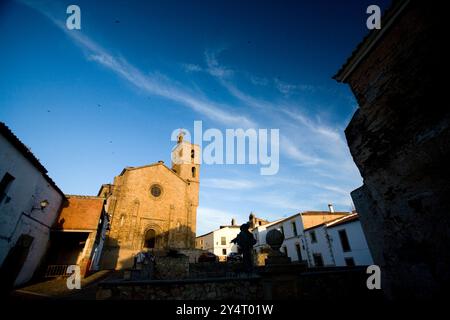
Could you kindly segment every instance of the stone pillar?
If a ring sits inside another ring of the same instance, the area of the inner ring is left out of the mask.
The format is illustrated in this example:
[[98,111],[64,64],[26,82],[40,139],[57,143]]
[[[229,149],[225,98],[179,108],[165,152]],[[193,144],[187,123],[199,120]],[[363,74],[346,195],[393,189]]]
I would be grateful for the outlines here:
[[270,247],[271,249],[265,263],[265,267],[260,272],[263,277],[262,283],[264,299],[272,300],[273,299],[291,299],[299,297],[299,274],[307,268],[304,264],[295,264],[291,263],[291,259],[281,252],[280,253],[280,248],[284,240],[284,235],[279,230],[273,229],[268,232],[266,236],[266,242]]

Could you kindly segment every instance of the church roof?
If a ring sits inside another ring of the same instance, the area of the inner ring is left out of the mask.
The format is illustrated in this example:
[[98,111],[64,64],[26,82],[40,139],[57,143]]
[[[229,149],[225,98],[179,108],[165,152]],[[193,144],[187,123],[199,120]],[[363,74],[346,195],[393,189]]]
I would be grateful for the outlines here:
[[177,174],[171,169],[165,165],[163,161],[157,161],[159,162],[151,163],[151,164],[134,167],[126,167],[121,171],[122,172],[118,175],[121,176],[127,171],[132,170],[137,170],[150,167],[158,166],[162,166],[184,182],[187,183],[189,183],[190,182],[186,180],[181,177]]

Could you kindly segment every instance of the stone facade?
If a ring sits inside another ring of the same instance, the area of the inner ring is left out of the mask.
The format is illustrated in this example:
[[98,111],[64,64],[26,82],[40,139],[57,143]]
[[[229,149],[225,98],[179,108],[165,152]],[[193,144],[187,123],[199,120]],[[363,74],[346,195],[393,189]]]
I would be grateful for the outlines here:
[[381,266],[382,273],[382,287],[389,298],[430,297],[442,294],[450,282],[450,168],[448,160],[450,156],[450,109],[444,105],[445,84],[436,78],[437,70],[443,69],[446,57],[443,11],[436,6],[420,1],[395,1],[383,20],[381,30],[372,32],[359,46],[335,77],[339,81],[349,84],[358,101],[359,106],[346,130],[346,136],[352,156],[364,179],[364,185],[351,193],[363,226],[375,263]]
[[106,210],[111,218],[111,224],[102,259],[102,268],[112,269],[130,268],[133,264],[133,258],[136,253],[146,248],[153,251],[170,249],[194,248],[199,187],[199,167],[200,151],[199,146],[184,141],[181,135],[177,144],[172,152],[172,168],[168,168],[162,161],[141,167],[126,167],[120,175],[116,176],[112,185],[103,185],[98,194],[107,199]]

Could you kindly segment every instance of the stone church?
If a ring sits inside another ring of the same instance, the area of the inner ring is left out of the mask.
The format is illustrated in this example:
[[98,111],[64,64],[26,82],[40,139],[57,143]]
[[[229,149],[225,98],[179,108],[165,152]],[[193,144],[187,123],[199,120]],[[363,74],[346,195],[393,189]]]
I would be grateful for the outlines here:
[[199,176],[200,150],[199,146],[183,140],[184,135],[180,134],[176,145],[172,151],[172,163],[170,168],[161,161],[152,164],[136,167],[126,167],[114,180],[113,184],[103,184],[98,194],[106,199],[106,210],[110,217],[110,228],[103,250],[101,268],[106,269],[119,269],[132,267],[134,255],[140,251],[147,249],[156,253],[169,249],[190,249],[195,247],[196,220],[199,192]]

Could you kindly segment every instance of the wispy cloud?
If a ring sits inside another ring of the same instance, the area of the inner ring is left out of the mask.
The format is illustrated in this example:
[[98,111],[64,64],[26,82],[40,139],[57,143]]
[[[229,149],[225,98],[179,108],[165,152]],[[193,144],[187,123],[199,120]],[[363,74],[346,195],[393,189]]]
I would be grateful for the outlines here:
[[202,181],[202,185],[203,187],[220,189],[237,190],[249,189],[258,188],[260,185],[256,182],[254,180],[236,179],[207,178],[203,180]]
[[[216,78],[229,92],[233,96],[246,105],[263,111],[265,115],[270,115],[272,120],[280,116],[280,105],[254,97],[253,96],[242,91],[229,79],[229,74],[225,76],[222,72],[209,73]],[[297,143],[290,138],[283,134],[280,134],[280,150],[286,155],[292,159],[299,162],[303,165],[315,165],[324,162],[324,160],[299,148]],[[231,70],[231,69],[221,66],[218,61],[217,57],[215,53],[208,53],[207,56],[206,62],[208,69],[215,68],[221,70]]]
[[269,85],[270,82],[269,79],[268,79],[264,77],[259,77],[254,75],[248,74],[247,75],[247,76],[250,81],[253,85],[260,86],[265,86]]
[[236,213],[228,212],[216,208],[204,207],[200,206],[197,211],[197,234],[200,235],[207,232],[218,229],[222,225],[230,225],[233,218],[235,218],[238,224],[245,222],[245,217],[237,215]]
[[[214,102],[190,92],[187,88],[181,87],[167,79],[161,81],[161,77],[157,77],[145,74],[140,70],[122,57],[114,55],[110,53],[81,32],[74,30],[68,30],[65,26],[63,22],[52,17],[51,13],[40,7],[35,5],[30,6],[46,16],[62,30],[79,46],[83,49],[88,60],[96,62],[118,75],[134,86],[148,94],[157,95],[185,106],[213,120],[229,126],[250,127],[255,127],[255,123],[247,117],[229,112],[230,107],[225,105]],[[226,71],[220,71],[219,66],[215,69],[212,69],[211,73],[224,76]],[[29,4],[27,1],[23,3]]]
[[207,50],[205,53],[205,58],[207,66],[207,72],[211,75],[218,78],[222,79],[226,79],[231,77],[234,73],[234,71],[230,69],[219,64],[216,58],[217,53],[221,51],[215,51]]
[[[280,152],[291,160],[289,164],[308,166],[310,177],[317,173],[318,180],[322,177],[328,179],[327,183],[310,184],[320,190],[308,199],[295,193],[282,192],[288,188],[305,182],[287,178],[282,186],[266,188],[277,183],[276,176],[271,181],[239,179],[202,179],[202,187],[231,190],[246,190],[268,188],[257,194],[248,192],[236,198],[237,203],[248,200],[257,204],[264,203],[278,213],[282,210],[295,212],[301,210],[318,209],[332,199],[336,204],[350,204],[348,190],[341,185],[352,185],[357,172],[349,154],[345,140],[339,128],[324,122],[317,118],[309,116],[291,97],[296,92],[315,92],[316,88],[306,85],[290,84],[280,80],[253,76],[221,64],[218,59],[219,50],[209,50],[204,53],[204,65],[190,64],[181,64],[186,73],[203,72],[213,77],[242,105],[248,106],[254,109],[255,119],[245,114],[238,114],[233,106],[217,102],[203,94],[173,80],[157,72],[149,73],[132,64],[124,57],[110,52],[88,37],[83,31],[67,30],[64,23],[53,18],[49,12],[35,5],[31,5],[57,25],[73,42],[82,49],[86,59],[101,66],[120,77],[127,83],[147,94],[156,95],[177,103],[230,128],[243,127],[268,127],[260,124],[268,123],[273,128],[280,127]],[[218,209],[200,207],[198,213],[198,222],[199,230],[213,230],[220,224],[228,224],[233,216],[233,212],[226,212]],[[280,98],[267,100],[242,89],[235,78],[243,74],[253,85],[264,86],[281,96]],[[280,190],[281,195],[266,190]],[[302,176],[295,172],[291,176]]]
[[313,86],[311,85],[299,84],[293,84],[282,81],[280,79],[276,78],[275,77],[274,82],[274,83],[279,92],[283,94],[284,96],[288,97],[293,94],[295,94],[306,91],[313,92],[317,89]]
[[289,138],[285,135],[280,135],[280,144],[283,151],[286,154],[292,159],[298,161],[302,165],[314,165],[326,162],[325,160],[317,156],[308,154],[301,150],[293,140]]
[[200,66],[195,64],[191,64],[187,63],[189,64],[182,64],[184,71],[189,72],[199,72],[203,71],[203,68]]

